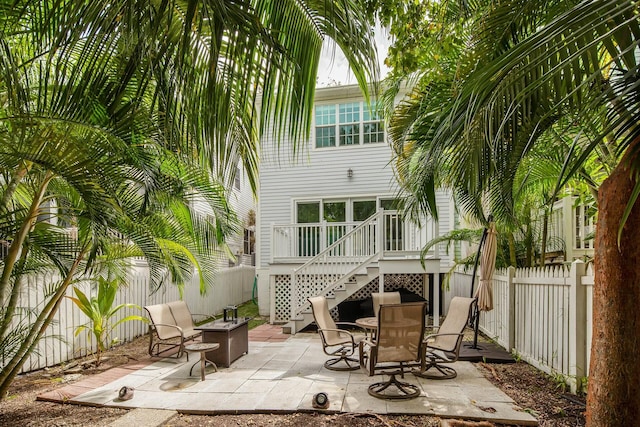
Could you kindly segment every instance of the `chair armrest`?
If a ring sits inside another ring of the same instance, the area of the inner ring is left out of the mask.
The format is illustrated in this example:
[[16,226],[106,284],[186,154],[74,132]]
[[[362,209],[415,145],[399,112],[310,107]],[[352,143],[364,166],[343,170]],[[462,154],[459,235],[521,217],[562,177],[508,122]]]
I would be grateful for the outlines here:
[[423,341],[426,342],[428,339],[437,337],[442,336],[462,336],[465,334],[461,333],[444,333],[440,334],[436,333],[437,334],[431,334],[426,336]]
[[343,325],[352,327],[362,332],[366,335],[368,335],[368,333],[366,329],[355,323],[349,322],[336,322],[337,327],[338,326]]
[[356,346],[357,341],[356,340],[355,335],[350,332],[346,330],[340,329],[327,328],[323,329],[322,328],[318,328],[318,333],[324,334],[324,332],[336,332],[340,338],[344,338],[344,339],[348,338],[353,346]]
[[371,340],[367,338],[365,338],[360,342],[361,344],[361,346],[365,345],[374,346],[378,345]]
[[[443,333],[441,334],[432,334],[425,337],[422,342],[425,350],[425,352],[427,348],[433,348],[438,350],[454,352],[458,350],[455,350],[460,346],[461,338],[465,335],[462,333]],[[448,350],[444,349],[440,349],[436,347],[431,347],[429,340],[435,339],[436,337],[440,337],[443,336],[456,336],[460,339],[457,340],[456,347],[452,349]]]
[[349,336],[353,338],[353,334],[350,332],[346,330],[341,329],[325,328],[318,328],[318,331],[336,332],[339,334],[344,334]]

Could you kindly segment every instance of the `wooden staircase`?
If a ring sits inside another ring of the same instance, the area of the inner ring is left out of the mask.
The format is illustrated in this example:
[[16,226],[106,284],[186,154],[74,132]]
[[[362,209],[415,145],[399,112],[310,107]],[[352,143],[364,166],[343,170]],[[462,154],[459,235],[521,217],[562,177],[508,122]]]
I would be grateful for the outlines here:
[[[379,269],[376,263],[366,267],[354,274],[351,279],[341,286],[337,287],[328,295],[326,296],[329,309],[330,311],[379,276]],[[310,306],[307,306],[297,318],[291,320],[283,326],[283,333],[288,334],[295,334],[303,329],[314,321],[313,313]]]
[[294,334],[313,322],[313,315],[308,301],[308,297],[321,295],[327,298],[330,310],[335,307],[379,275],[377,263],[381,256],[384,238],[381,225],[385,214],[380,210],[298,268],[294,270],[291,276],[291,312],[290,321],[283,328],[283,332]]

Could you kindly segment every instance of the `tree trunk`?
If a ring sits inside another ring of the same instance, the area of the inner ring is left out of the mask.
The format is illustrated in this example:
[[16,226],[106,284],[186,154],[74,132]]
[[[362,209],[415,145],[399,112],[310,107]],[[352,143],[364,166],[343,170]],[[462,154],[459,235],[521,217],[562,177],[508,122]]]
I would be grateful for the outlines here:
[[515,239],[512,232],[508,233],[509,255],[509,262],[511,266],[516,267],[517,267],[517,257],[515,243]]
[[526,225],[525,232],[525,247],[526,257],[525,261],[526,263],[525,267],[533,267],[533,257],[534,259],[533,252],[533,234],[531,224],[531,219],[530,217]]
[[[629,168],[629,156],[627,154],[599,189],[599,208],[595,246],[595,285],[593,291],[593,332],[587,405],[587,426],[614,426],[635,425],[640,419],[640,364],[638,360],[640,353],[640,269],[638,262],[640,258],[640,201],[636,203],[623,229],[619,247],[617,239],[620,222],[637,179]],[[628,148],[627,153],[634,151]]]
[[549,208],[545,207],[543,217],[543,227],[541,241],[541,248],[539,266],[544,268],[546,260],[546,249],[548,234],[549,212]]

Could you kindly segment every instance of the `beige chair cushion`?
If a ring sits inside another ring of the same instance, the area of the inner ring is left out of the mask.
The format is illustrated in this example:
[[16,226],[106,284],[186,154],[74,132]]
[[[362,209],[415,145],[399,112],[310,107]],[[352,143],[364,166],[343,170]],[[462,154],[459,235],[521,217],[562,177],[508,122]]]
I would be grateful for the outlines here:
[[183,329],[183,333],[185,337],[189,337],[201,333],[193,328],[196,326],[194,325],[192,315],[185,301],[175,301],[167,303],[167,304],[175,320],[177,326],[181,327]]
[[426,303],[391,304],[384,304],[380,306],[376,341],[377,351],[377,362],[406,362],[415,361],[420,358],[420,350],[424,332],[424,317],[426,313]]
[[401,297],[399,292],[384,292],[382,293],[371,293],[372,297],[373,307],[375,317],[378,317],[379,309],[380,309],[380,305],[385,304],[401,304]]
[[168,305],[166,304],[158,304],[156,305],[146,306],[144,307],[148,314],[152,323],[156,329],[157,333],[159,339],[164,340],[181,336],[179,330],[173,327],[162,326],[161,324],[168,325],[176,325],[176,322]]
[[321,296],[317,296],[308,298],[312,306],[313,314],[318,328],[327,331],[323,331],[324,338],[328,346],[332,346],[351,342],[351,338],[349,334],[346,333],[342,334],[336,331],[331,331],[331,329],[339,329],[331,316],[328,307],[327,299]]
[[[454,297],[450,304],[448,312],[442,324],[437,330],[437,334],[460,334],[465,328],[469,318],[471,307],[474,301],[474,298]],[[459,337],[454,335],[448,335],[444,336],[436,336],[433,340],[428,342],[429,347],[445,351],[451,352],[455,350]]]

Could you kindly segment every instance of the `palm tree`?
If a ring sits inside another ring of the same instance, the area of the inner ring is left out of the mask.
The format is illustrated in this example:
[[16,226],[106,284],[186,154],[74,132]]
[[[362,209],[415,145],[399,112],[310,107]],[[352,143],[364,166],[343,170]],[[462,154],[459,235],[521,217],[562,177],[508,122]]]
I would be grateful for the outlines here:
[[[462,42],[457,48],[455,60],[440,66],[452,72],[438,74],[426,73],[412,100],[398,110],[397,123],[403,123],[394,131],[405,187],[412,195],[414,210],[436,211],[432,192],[438,184],[453,187],[464,208],[482,217],[483,199],[495,216],[506,218],[514,211],[514,178],[533,149],[546,143],[549,132],[575,136],[563,163],[557,189],[578,173],[596,150],[603,149],[616,166],[598,189],[598,218],[596,236],[593,338],[589,376],[587,419],[589,426],[625,425],[640,416],[640,396],[636,379],[640,374],[640,366],[636,360],[640,338],[640,312],[636,309],[640,294],[640,269],[635,261],[640,254],[640,204],[637,200],[640,189],[638,151],[640,143],[638,80],[639,3],[631,0],[549,1],[503,0],[489,3],[463,3],[475,5],[462,26],[455,20]],[[576,124],[590,130],[591,138],[577,137]]]
[[[149,261],[153,283],[158,287],[168,283],[184,284],[196,265],[203,286],[218,249],[237,222],[226,202],[226,189],[241,161],[255,187],[259,136],[272,121],[277,135],[286,132],[296,141],[309,133],[316,74],[324,36],[329,37],[343,48],[362,87],[377,75],[371,22],[355,1],[273,0],[196,0],[85,2],[48,2],[21,0],[0,2],[0,239],[7,249],[0,263],[0,350],[3,354],[0,399],[46,329],[70,283],[97,270],[101,261],[129,256],[143,256]],[[17,325],[20,294],[26,290],[28,274],[46,269],[59,272],[61,280],[43,284],[44,303],[34,314],[35,321]],[[77,238],[68,238],[52,219],[77,226]],[[212,214],[205,217],[194,208],[194,200],[205,200]]]

